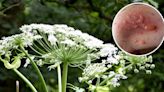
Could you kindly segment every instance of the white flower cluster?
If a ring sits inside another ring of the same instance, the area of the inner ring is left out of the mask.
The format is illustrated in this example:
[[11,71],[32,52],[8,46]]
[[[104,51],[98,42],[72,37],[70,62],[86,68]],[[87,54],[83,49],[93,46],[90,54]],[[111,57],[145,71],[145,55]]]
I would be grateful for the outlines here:
[[[111,44],[103,44],[103,41],[96,38],[86,33],[82,33],[80,30],[76,30],[73,28],[66,25],[57,24],[53,25],[39,24],[33,24],[29,25],[25,25],[20,28],[20,30],[24,33],[30,33],[34,35],[36,35],[37,34],[42,36],[44,41],[41,42],[40,40],[38,41],[45,50],[46,51],[48,52],[44,53],[41,53],[43,58],[50,58],[50,56],[55,56],[52,58],[56,58],[60,63],[63,59],[70,61],[81,62],[79,61],[85,62],[83,61],[91,62],[91,61],[103,56],[103,57],[108,56],[110,56],[117,52],[118,49],[113,45]],[[59,55],[55,55],[55,53],[57,54]],[[46,56],[48,57],[45,57]]]
[[117,48],[112,44],[108,43],[101,46],[103,47],[101,48],[99,53],[101,57],[104,57],[109,56],[109,57],[113,55],[114,54],[115,55],[118,49],[119,48]]
[[[151,56],[147,57],[134,57],[123,54],[123,53],[119,54],[118,52],[118,48],[117,48],[113,45],[109,43],[103,44],[105,43],[101,40],[96,38],[86,33],[84,33],[80,31],[66,25],[58,24],[53,25],[41,24],[32,24],[28,25],[24,25],[19,29],[23,32],[20,34],[14,35],[9,37],[5,37],[0,40],[0,59],[6,64],[10,65],[9,62],[4,61],[1,57],[3,54],[7,59],[11,53],[12,49],[20,49],[19,46],[28,47],[28,46],[36,53],[30,54],[30,56],[33,60],[37,59],[36,63],[40,66],[44,65],[45,64],[49,64],[50,66],[48,67],[50,70],[56,68],[56,66],[60,65],[61,63],[66,62],[71,66],[77,66],[83,69],[82,77],[79,78],[79,81],[82,82],[84,81],[88,83],[91,88],[92,91],[96,89],[97,90],[102,88],[106,90],[109,90],[104,87],[110,86],[114,86],[115,87],[120,85],[119,82],[120,79],[124,79],[128,78],[125,75],[127,69],[131,69],[131,67],[135,67],[134,72],[139,72],[139,70],[145,70],[147,74],[151,74],[150,68],[151,69],[155,67],[155,65],[150,63],[152,63],[152,58]],[[79,92],[83,92],[85,90],[84,89],[76,87],[75,91]],[[26,68],[29,63],[29,61],[27,58],[25,65],[24,65]],[[24,54],[19,57],[18,56],[19,62],[24,56]],[[96,85],[92,83],[94,82],[92,81],[96,81]],[[99,60],[98,62],[95,60]],[[20,62],[18,65],[20,66]],[[127,61],[128,63],[125,62]]]
[[129,67],[129,69],[133,69],[134,66],[134,71],[135,73],[139,73],[140,70],[144,70],[147,74],[151,74],[151,69],[154,69],[155,68],[155,64],[152,64],[152,56],[131,56],[121,53],[120,56],[121,58],[133,64],[131,65],[133,66]]
[[[79,81],[81,82],[85,81],[90,84],[92,84],[92,81],[96,78],[101,78],[103,80],[109,79],[105,82],[105,85],[116,87],[120,85],[119,80],[123,79],[127,79],[127,75],[126,77],[123,72],[124,71],[122,67],[118,68],[118,71],[116,72],[112,70],[110,70],[112,66],[113,66],[115,65],[107,64],[106,64],[102,62],[103,63],[92,63],[86,67],[84,69],[82,75],[82,77],[79,77]],[[108,65],[111,65],[111,67],[108,67]],[[114,67],[113,69],[115,70]]]
[[[34,35],[30,33],[20,33],[22,34],[18,34],[7,37],[3,37],[1,41],[0,39],[0,61],[2,61],[3,62],[5,67],[8,69],[19,68],[21,64],[21,59],[25,56],[20,50],[21,47],[26,47],[32,45],[34,40],[36,40],[42,38],[40,35]],[[16,53],[16,56],[13,56],[12,53]]]
[[6,53],[11,51],[9,50],[16,49],[20,46],[26,47],[30,45],[32,45],[33,41],[37,39],[40,39],[42,37],[39,35],[34,35],[30,33],[20,33],[22,34],[18,34],[7,37],[3,37],[1,41],[0,39],[0,55],[4,55]]
[[69,27],[66,25],[60,25],[58,24],[54,25],[38,24],[32,24],[28,25],[25,25],[20,28],[21,31],[25,33],[31,33],[36,34],[37,32],[38,31],[45,34],[48,34],[48,40],[50,41],[51,45],[55,45],[55,43],[59,41],[64,44],[71,45],[69,46],[78,45],[82,45],[86,46],[86,47],[91,49],[95,48],[99,48],[103,46],[103,41],[100,40],[86,33],[83,33],[79,30],[75,30],[74,28],[70,27]]
[[92,79],[94,77],[101,77],[99,76],[103,74],[101,73],[103,73],[109,69],[104,65],[106,64],[100,63],[93,63],[88,65],[87,64],[86,68],[83,69],[83,74],[82,72],[83,77],[80,77],[79,80],[80,82]]
[[107,85],[112,85],[114,87],[120,86],[119,80],[123,79],[127,79],[127,76],[120,74],[113,72],[115,71],[110,71],[108,77],[111,78],[111,79],[107,81]]
[[45,33],[54,33],[53,29],[52,31],[53,27],[53,26],[45,24],[32,24],[28,25],[24,25],[19,29],[24,33],[36,33],[37,29],[38,30]]
[[[104,51],[103,55],[100,57],[105,57],[106,55],[106,59],[103,58],[102,62],[96,63],[91,62],[89,65],[85,65],[87,66],[83,69],[82,77],[79,77],[79,81],[82,82],[86,82],[90,85],[90,89],[89,90],[93,91],[98,89],[98,86],[111,86],[116,87],[120,85],[120,82],[118,82],[122,79],[127,79],[128,77],[124,74],[126,74],[128,70],[130,70],[134,68],[134,72],[138,73],[139,71],[140,70],[145,70],[147,74],[151,74],[151,68],[152,70],[155,66],[155,65],[150,63],[152,63],[152,57],[150,56],[146,57],[148,56],[130,56],[126,54],[121,52],[117,53],[116,54],[117,49],[114,50],[109,52],[111,52],[110,54],[108,51]],[[96,81],[96,85],[94,84]],[[111,48],[113,47],[112,45]],[[139,69],[137,69],[138,67]]]
[[[71,65],[75,63],[78,67],[77,62],[81,64],[85,64],[85,68],[83,70],[82,77],[79,78],[80,81],[86,81],[92,85],[92,81],[96,78],[103,78],[101,79],[107,78],[111,78],[107,81],[109,86],[110,85],[117,86],[119,85],[118,81],[124,78],[127,77],[123,75],[122,71],[118,73],[114,73],[112,76],[112,72],[109,72],[112,67],[119,64],[119,60],[120,58],[118,54],[117,56],[118,49],[114,45],[109,43],[105,44],[104,43],[103,41],[96,38],[86,33],[84,33],[80,31],[66,25],[57,25],[59,24],[54,25],[36,24],[32,24],[30,25],[25,25],[20,28],[21,31],[25,33],[31,33],[34,35],[39,34],[37,35],[42,35],[43,39],[38,41],[39,44],[40,42],[41,47],[45,49],[41,54],[41,57],[46,60],[41,60],[42,62],[41,66],[45,63],[50,64],[49,69],[53,69],[58,65],[67,60]],[[103,62],[96,63],[92,63],[91,61],[102,58],[106,58],[101,61]]]

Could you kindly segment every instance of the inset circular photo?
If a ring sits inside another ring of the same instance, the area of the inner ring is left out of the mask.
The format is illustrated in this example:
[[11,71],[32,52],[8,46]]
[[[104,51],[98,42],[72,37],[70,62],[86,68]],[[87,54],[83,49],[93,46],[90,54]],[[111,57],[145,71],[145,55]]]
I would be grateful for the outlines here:
[[144,3],[132,3],[122,8],[116,15],[113,21],[112,28],[112,34],[115,42],[120,49],[129,54],[136,55],[147,55],[152,53],[158,49],[162,43],[164,38],[164,21],[162,16],[158,10],[152,6],[148,4]]

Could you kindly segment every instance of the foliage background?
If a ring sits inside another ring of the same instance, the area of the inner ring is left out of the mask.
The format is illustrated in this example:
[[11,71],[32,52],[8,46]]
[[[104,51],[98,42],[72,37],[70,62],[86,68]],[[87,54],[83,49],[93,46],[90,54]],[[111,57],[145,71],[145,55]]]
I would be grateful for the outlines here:
[[[0,37],[12,35],[20,32],[18,28],[24,24],[38,23],[57,24],[66,24],[75,28],[79,29],[107,42],[114,43],[111,34],[111,27],[113,19],[115,15],[121,8],[130,3],[135,2],[145,2],[150,4],[154,6],[164,15],[164,0],[0,0]],[[134,74],[133,72],[128,75],[130,77],[125,81],[121,81],[121,86],[113,89],[113,92],[164,92],[164,68],[163,70],[164,64],[164,49],[163,44],[158,51],[153,54],[154,63],[156,64],[156,68],[153,71],[152,75],[147,75],[143,72],[137,73],[139,74]],[[3,66],[3,63],[0,62],[0,92],[15,92],[15,81],[18,80],[20,81],[20,88],[21,86],[20,92],[30,92],[30,89],[26,85],[13,71],[5,69]],[[42,73],[43,73],[49,88],[51,91],[49,92],[56,92],[57,86],[57,75],[55,70],[49,71],[46,66],[41,68]],[[35,86],[40,90],[40,84],[35,73],[32,69],[30,65],[26,68],[23,68],[24,61],[22,61],[22,66],[19,70],[30,79]],[[76,69],[70,68],[69,73],[68,81],[76,85],[83,86],[86,85],[80,84],[77,80],[77,76],[80,76],[81,71]]]

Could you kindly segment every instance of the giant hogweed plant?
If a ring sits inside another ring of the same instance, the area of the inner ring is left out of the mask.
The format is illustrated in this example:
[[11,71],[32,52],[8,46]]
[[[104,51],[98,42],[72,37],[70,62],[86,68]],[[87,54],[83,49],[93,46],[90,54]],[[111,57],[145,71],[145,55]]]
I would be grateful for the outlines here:
[[[44,79],[38,67],[48,65],[48,70],[57,69],[58,77],[58,92],[66,92],[66,88],[70,88],[78,92],[87,92],[85,91],[94,92],[108,92],[113,88],[111,87],[116,87],[120,85],[119,80],[123,79],[127,79],[126,75],[130,70],[134,70],[135,74],[139,72],[139,70],[144,70],[147,74],[151,74],[151,70],[156,66],[152,62],[152,56],[131,56],[124,53],[120,51],[112,44],[108,43],[104,43],[103,41],[96,38],[86,33],[81,32],[80,30],[76,30],[73,28],[66,25],[61,25],[57,24],[53,25],[41,24],[32,24],[28,25],[23,25],[20,29],[22,33],[7,37],[3,37],[0,41],[0,59],[4,64],[5,67],[12,70],[24,80],[33,92],[38,92],[38,91],[33,85],[18,69],[21,65],[22,59],[26,59],[26,62],[24,66],[26,68],[28,64],[32,64],[33,68],[35,69],[36,73],[39,77],[43,90],[39,92],[48,92],[48,90]],[[69,71],[69,67],[75,67],[79,68],[83,71],[81,76],[79,78],[79,82],[88,84],[88,88],[81,88],[67,82],[67,74]]]

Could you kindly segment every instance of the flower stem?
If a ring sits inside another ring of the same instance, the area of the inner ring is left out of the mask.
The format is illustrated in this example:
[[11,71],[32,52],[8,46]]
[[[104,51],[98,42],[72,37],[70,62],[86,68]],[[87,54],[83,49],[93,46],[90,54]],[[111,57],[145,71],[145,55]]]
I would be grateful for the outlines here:
[[62,92],[66,92],[67,81],[67,77],[68,67],[68,63],[66,62],[64,62],[63,65],[62,78]]
[[23,79],[21,80],[25,80],[23,81],[27,83],[26,84],[30,87],[33,92],[38,92],[29,80],[20,72],[16,69],[13,69],[14,72],[21,78]]
[[[105,84],[108,80],[114,77],[114,75],[104,80],[100,83],[101,86]],[[130,64],[126,66],[122,71],[126,71],[127,69],[133,65],[134,64]]]
[[61,77],[61,70],[60,65],[57,66],[58,78],[58,87],[59,91],[57,92],[62,92],[62,88]]
[[47,89],[45,81],[39,69],[35,63],[31,58],[24,48],[24,47],[21,46],[21,48],[22,50],[29,59],[33,67],[36,71],[38,75],[40,81],[44,90],[44,92],[48,92],[48,89]]
[[99,85],[102,86],[109,80],[113,78],[114,76],[114,75],[110,77],[109,77],[102,81]]

